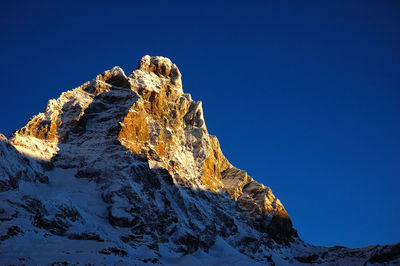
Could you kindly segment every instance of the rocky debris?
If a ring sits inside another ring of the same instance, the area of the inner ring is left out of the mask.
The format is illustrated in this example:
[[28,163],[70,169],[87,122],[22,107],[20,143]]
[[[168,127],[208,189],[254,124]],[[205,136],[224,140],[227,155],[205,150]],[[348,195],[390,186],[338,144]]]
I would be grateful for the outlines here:
[[75,240],[93,240],[101,242],[105,242],[104,241],[98,234],[91,232],[84,232],[82,233],[72,233],[68,234],[68,239]]
[[[0,134],[0,231],[0,239],[13,247],[34,241],[43,245],[58,243],[67,250],[61,257],[74,254],[69,260],[79,257],[84,260],[83,252],[93,259],[102,257],[100,263],[163,263],[163,259],[174,256],[178,259],[196,254],[209,253],[216,259],[221,250],[237,257],[245,264],[258,262],[271,264],[307,263],[347,263],[347,258],[359,262],[397,263],[398,259],[398,246],[375,247],[360,249],[314,247],[305,243],[299,238],[285,209],[269,188],[249,177],[246,172],[232,166],[222,153],[218,139],[208,133],[203,114],[202,104],[193,100],[189,94],[183,93],[180,70],[168,58],[144,56],[134,71],[128,77],[119,66],[108,70],[76,89],[62,93],[59,98],[50,100],[44,112],[32,117],[26,125],[13,133],[9,140]],[[7,255],[7,263],[17,264],[16,258],[0,244],[0,251]],[[23,262],[34,264],[27,255]],[[76,245],[87,249],[85,251],[74,249]],[[36,254],[38,244],[30,248]],[[57,252],[52,245],[48,253]],[[77,245],[89,241],[91,245]]]
[[129,254],[126,251],[115,247],[111,247],[111,248],[104,249],[100,251],[99,252],[99,253],[108,255],[113,254],[120,256],[126,256]]
[[386,245],[379,249],[369,258],[368,262],[373,263],[377,263],[384,264],[389,263],[393,261],[398,260],[400,259],[400,242],[396,244],[391,246]]
[[338,260],[348,261],[345,263],[348,265],[367,265],[371,264],[384,265],[398,265],[400,258],[400,243],[397,244],[393,245],[378,246],[378,245],[352,249],[344,247],[338,246],[333,247],[329,248],[323,248],[318,251],[320,252],[313,253],[303,256],[296,256],[294,259],[302,263],[311,264],[324,264],[322,263],[336,264]]
[[[11,214],[10,211],[3,208],[0,208],[0,222],[9,221],[10,221],[14,218],[18,216],[18,212],[13,212],[15,213]],[[4,205],[5,205],[5,203],[1,204]]]
[[33,224],[34,226],[39,228],[44,229],[55,235],[63,236],[68,230],[70,228],[70,224],[64,220],[59,218],[49,219],[43,216],[36,215],[34,218]]
[[313,263],[317,262],[317,261],[319,258],[320,257],[316,254],[312,254],[314,255],[303,256],[295,257],[296,260],[302,263],[312,264]]
[[145,259],[140,260],[145,263],[159,264],[163,264],[161,263],[160,263],[158,259],[154,258],[149,258]]
[[20,226],[12,226],[7,229],[7,233],[5,235],[1,235],[0,237],[0,241],[3,241],[15,236],[20,235],[18,234],[24,235],[24,232],[18,227]]

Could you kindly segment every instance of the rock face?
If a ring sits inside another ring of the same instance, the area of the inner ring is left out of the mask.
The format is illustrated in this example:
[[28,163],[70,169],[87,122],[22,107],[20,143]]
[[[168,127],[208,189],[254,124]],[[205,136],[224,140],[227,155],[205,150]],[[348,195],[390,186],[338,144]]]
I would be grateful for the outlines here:
[[[269,188],[255,181],[247,173],[232,166],[222,153],[217,137],[209,134],[204,120],[202,105],[183,92],[180,70],[168,58],[144,56],[135,71],[128,76],[117,66],[73,90],[62,93],[58,99],[49,101],[45,111],[35,116],[22,128],[14,132],[8,140],[0,135],[0,217],[1,225],[0,249],[5,263],[43,263],[62,262],[99,263],[124,261],[130,263],[160,262],[166,264],[209,263],[246,264],[265,263],[340,262],[350,258],[364,263],[371,259],[372,253],[381,252],[380,259],[392,262],[397,260],[399,253],[395,247],[373,247],[366,256],[364,249],[351,253],[349,249],[330,250],[311,246],[300,240],[285,209]],[[88,241],[92,244],[77,248],[76,243]],[[222,248],[227,255],[221,260],[217,254]],[[40,250],[28,245],[33,241],[40,244]],[[23,249],[26,253],[25,257],[17,257]],[[50,254],[43,254],[43,246]]]
[[48,183],[48,177],[44,175],[44,171],[40,165],[35,161],[23,156],[12,146],[4,135],[0,134],[0,192],[7,191],[13,189],[18,189],[20,181],[24,181],[31,182],[36,180],[44,183]]

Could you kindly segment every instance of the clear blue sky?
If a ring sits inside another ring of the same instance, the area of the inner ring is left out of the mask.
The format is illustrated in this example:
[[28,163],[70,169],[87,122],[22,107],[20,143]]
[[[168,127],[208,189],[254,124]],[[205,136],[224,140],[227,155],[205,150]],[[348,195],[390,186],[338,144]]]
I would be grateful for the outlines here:
[[388,244],[400,241],[400,32],[400,1],[203,1],[199,4],[169,1],[95,1],[84,4],[70,1],[25,1],[7,1],[2,3],[0,14],[0,70],[1,86],[0,109],[0,132],[7,135],[27,122],[30,117],[43,110],[48,99],[58,97],[60,93],[78,86],[107,69],[119,64],[128,73],[134,69],[139,59],[146,54],[167,56],[177,64],[183,75],[184,91],[192,94],[194,100],[202,100],[209,132],[218,136],[225,154],[234,165],[247,171],[252,177],[270,187],[283,203],[303,239],[313,244],[324,245],[343,245],[354,247],[376,244]]

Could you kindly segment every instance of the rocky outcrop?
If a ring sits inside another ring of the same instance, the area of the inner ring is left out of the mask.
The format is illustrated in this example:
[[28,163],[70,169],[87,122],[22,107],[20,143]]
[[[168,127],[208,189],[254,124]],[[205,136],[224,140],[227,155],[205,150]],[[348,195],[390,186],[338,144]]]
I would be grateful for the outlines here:
[[16,150],[14,146],[10,144],[8,140],[4,135],[0,134],[0,192],[7,191],[11,189],[18,189],[20,181],[37,182],[48,183],[48,177],[44,175],[43,167],[44,165],[41,166],[37,161],[27,158],[23,156]]

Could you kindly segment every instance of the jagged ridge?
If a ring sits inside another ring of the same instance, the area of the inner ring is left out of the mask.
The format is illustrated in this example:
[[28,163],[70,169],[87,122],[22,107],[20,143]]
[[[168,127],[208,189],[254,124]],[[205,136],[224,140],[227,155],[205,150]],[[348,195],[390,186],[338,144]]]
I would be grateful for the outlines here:
[[[13,133],[9,140],[1,139],[8,150],[17,149],[6,153],[5,158],[12,153],[19,165],[25,165],[29,170],[22,170],[19,178],[13,178],[15,171],[2,171],[4,193],[0,195],[6,199],[0,207],[7,225],[13,225],[9,238],[17,238],[29,242],[32,237],[43,243],[61,236],[72,241],[94,241],[102,244],[85,253],[98,252],[96,258],[113,255],[130,261],[158,260],[170,256],[174,257],[201,251],[212,253],[212,248],[225,243],[247,257],[241,257],[242,265],[248,258],[266,263],[281,262],[306,262],[327,261],[325,253],[330,253],[329,260],[338,261],[347,250],[329,250],[325,248],[313,248],[299,239],[283,206],[268,188],[249,177],[246,172],[233,167],[223,155],[216,137],[208,134],[201,104],[192,100],[190,95],[183,92],[180,71],[168,58],[144,56],[140,62],[138,68],[127,77],[121,68],[116,67],[75,89],[64,93],[56,100],[50,100],[44,113],[37,114],[22,128]],[[390,253],[393,249],[377,247],[369,251]],[[139,256],[143,247],[147,249],[146,256]],[[64,196],[54,198],[54,191],[58,191]],[[362,261],[372,258],[370,253]],[[360,255],[352,252],[348,257]],[[93,205],[84,204],[85,200]]]
[[[54,151],[62,147],[62,150],[57,152],[57,157],[63,157],[62,163],[74,164],[77,158],[84,161],[88,160],[87,156],[78,154],[75,146],[80,146],[81,154],[93,149],[92,144],[86,145],[89,139],[110,139],[104,146],[108,148],[117,139],[127,149],[148,159],[151,168],[159,168],[168,170],[175,184],[196,189],[205,189],[215,192],[227,191],[242,210],[247,212],[252,219],[258,221],[260,230],[265,229],[273,221],[269,229],[273,229],[282,236],[285,232],[289,240],[297,234],[291,227],[290,219],[281,203],[275,198],[270,189],[248,177],[246,173],[233,167],[223,155],[216,137],[209,135],[204,120],[201,102],[194,102],[189,94],[184,94],[182,88],[181,75],[177,67],[168,58],[144,56],[138,66],[127,78],[121,68],[117,67],[100,75],[94,80],[73,91],[64,93],[59,99],[50,101],[45,113],[34,117],[27,125],[13,134],[10,140],[16,148],[23,152],[29,149],[26,145],[32,138],[44,140],[43,148],[52,152],[43,152],[42,160],[54,160]],[[80,173],[87,171],[95,173],[95,170],[75,165]],[[106,151],[95,151],[103,155]],[[68,144],[73,150],[67,149]],[[92,168],[94,163],[88,163]],[[73,139],[68,137],[74,135]]]

